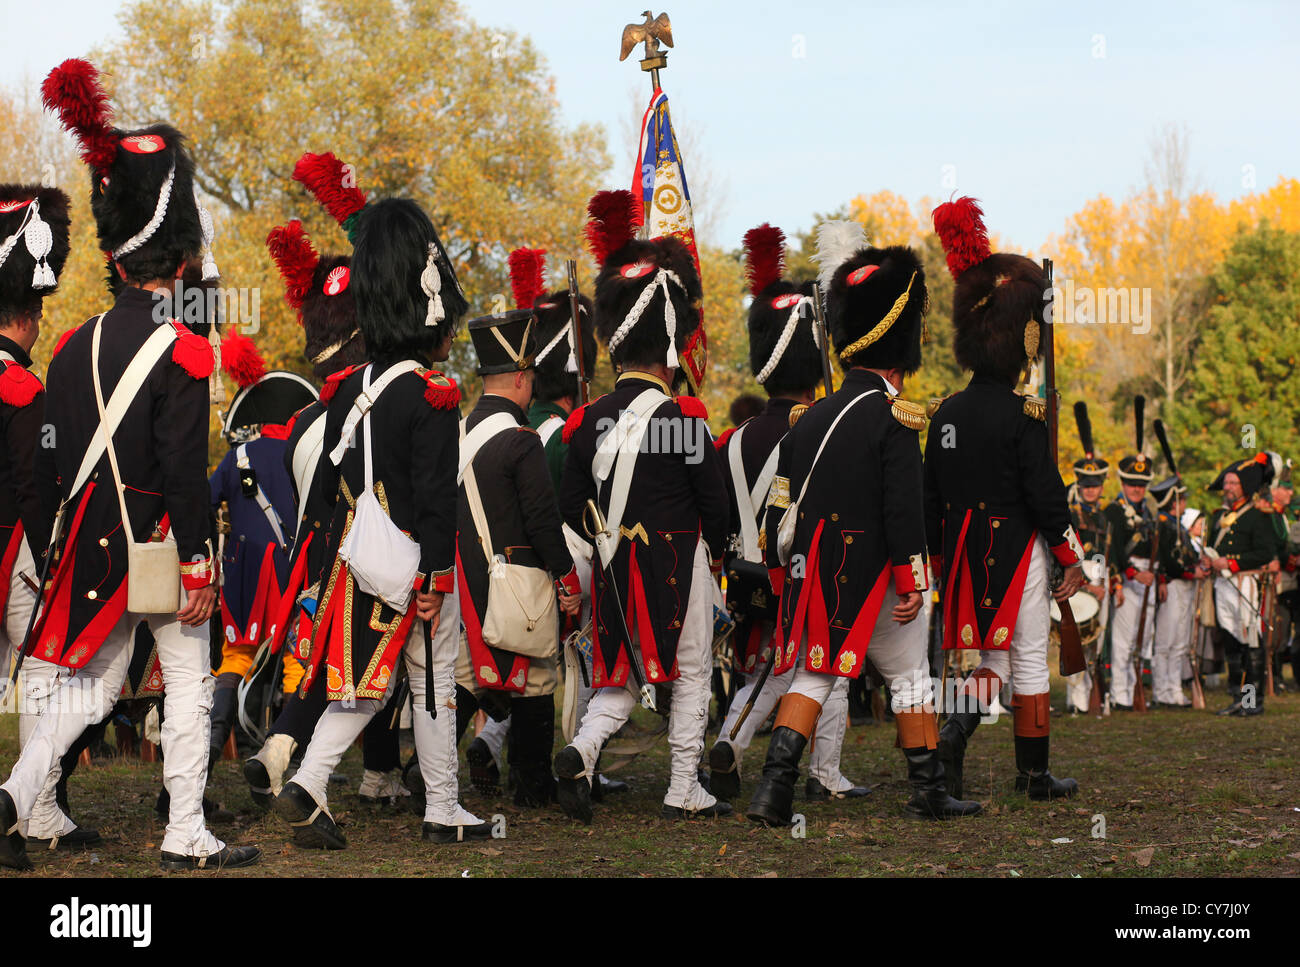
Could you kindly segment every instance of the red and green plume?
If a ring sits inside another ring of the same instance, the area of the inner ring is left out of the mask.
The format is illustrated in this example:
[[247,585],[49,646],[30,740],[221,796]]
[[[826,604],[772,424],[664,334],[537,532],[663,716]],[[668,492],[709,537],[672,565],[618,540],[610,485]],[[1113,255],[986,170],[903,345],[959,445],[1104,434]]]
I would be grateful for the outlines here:
[[307,152],[296,163],[292,177],[305,186],[316,199],[343,228],[352,242],[356,216],[367,203],[365,194],[356,186],[354,170],[329,153],[319,155]]
[[933,213],[934,226],[946,254],[948,267],[954,279],[990,256],[990,246],[980,207],[976,199],[967,196],[937,206]]
[[267,246],[285,285],[287,302],[299,313],[311,286],[319,258],[299,220],[295,219],[284,225],[273,228],[267,238]]
[[751,294],[755,297],[781,278],[784,267],[785,235],[780,229],[765,223],[746,232],[743,241],[746,264],[746,273]]
[[589,221],[585,227],[584,232],[590,250],[599,265],[603,265],[612,254],[633,239],[640,223],[634,196],[628,190],[600,191],[591,200],[588,206]]
[[232,328],[223,339],[221,345],[222,368],[236,383],[242,389],[256,384],[266,373],[265,364],[255,344],[247,337],[238,332],[236,328]]
[[544,278],[546,250],[520,247],[514,250],[507,256],[512,290],[516,308],[531,309],[546,292]]
[[112,111],[97,68],[85,60],[73,58],[66,60],[51,71],[42,84],[42,100],[46,108],[57,113],[63,126],[78,138],[83,161],[98,173],[108,172],[114,162],[118,148],[118,137],[111,125]]

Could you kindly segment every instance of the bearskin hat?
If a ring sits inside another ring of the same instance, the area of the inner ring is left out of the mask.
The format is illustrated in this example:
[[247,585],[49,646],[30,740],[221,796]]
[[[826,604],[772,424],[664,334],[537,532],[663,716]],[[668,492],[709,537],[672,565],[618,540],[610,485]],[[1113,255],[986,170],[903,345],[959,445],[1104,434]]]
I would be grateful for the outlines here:
[[268,235],[267,244],[285,285],[287,301],[296,311],[305,336],[305,356],[313,365],[313,373],[321,379],[348,366],[366,360],[366,347],[358,326],[351,284],[351,258],[345,255],[319,256],[297,219],[276,228]]
[[423,355],[454,334],[469,307],[449,257],[428,216],[416,202],[403,198],[389,198],[365,206],[357,217],[350,285],[355,288],[358,323],[372,358],[381,359],[413,353]]
[[162,122],[138,129],[125,130],[110,126],[112,112],[97,69],[85,60],[69,59],[52,70],[42,85],[43,102],[48,109],[57,112],[65,128],[76,135],[91,176],[91,203],[100,245],[133,281],[147,281],[172,277],[179,266],[203,255],[203,278],[216,278],[217,271],[208,252],[213,233],[211,216],[199,204],[195,195],[193,163],[180,131]]
[[955,357],[964,369],[1013,385],[1029,358],[1036,358],[1041,339],[1046,301],[1046,278],[1040,265],[1022,255],[991,252],[981,209],[974,198],[965,197],[938,206],[933,213],[934,226],[946,253],[948,267],[955,281],[953,317]]
[[612,363],[617,370],[627,365],[663,364],[676,369],[689,339],[701,324],[698,310],[703,290],[689,249],[677,238],[670,236],[648,241],[635,239],[637,224],[634,198],[629,191],[599,192],[589,204],[586,234],[593,255],[602,266],[595,286],[595,324],[598,337],[608,345]]
[[69,198],[62,191],[37,185],[0,185],[0,317],[33,316],[41,309],[43,298],[54,291],[70,250]]
[[[535,376],[534,397],[542,403],[568,397],[579,398],[579,376],[576,348],[573,335],[571,306],[568,287],[545,293],[545,250],[520,248],[511,252],[508,261],[516,308],[535,310],[537,351],[534,361]],[[579,326],[582,342],[582,358],[588,374],[595,362],[597,349],[591,300],[580,294],[578,300]]]
[[748,283],[752,299],[748,314],[748,327],[751,371],[770,397],[812,390],[822,378],[821,357],[812,304],[812,282],[799,285],[782,278],[785,254],[785,237],[781,230],[766,223],[747,232],[743,242]]

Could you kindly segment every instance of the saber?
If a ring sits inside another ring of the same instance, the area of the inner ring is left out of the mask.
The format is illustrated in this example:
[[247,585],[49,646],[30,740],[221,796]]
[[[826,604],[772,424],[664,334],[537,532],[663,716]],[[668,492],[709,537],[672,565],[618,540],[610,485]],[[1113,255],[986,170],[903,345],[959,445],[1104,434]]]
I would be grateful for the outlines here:
[[588,500],[583,517],[584,529],[595,544],[599,571],[612,595],[624,638],[633,680],[637,688],[641,705],[648,710],[657,712],[654,691],[646,680],[638,647],[634,645],[615,581],[609,572],[606,557],[613,558],[612,536],[607,529],[606,522],[594,500]]
[[730,733],[730,740],[735,741],[741,727],[752,710],[775,665],[777,656],[781,651],[780,647],[771,647],[771,653],[760,674],[759,678]]
[[571,332],[573,340],[575,361],[578,369],[581,403],[584,407],[589,401],[589,377],[584,356],[582,333],[580,322],[580,307],[576,260],[570,258],[566,263],[568,283],[568,293],[571,315]]

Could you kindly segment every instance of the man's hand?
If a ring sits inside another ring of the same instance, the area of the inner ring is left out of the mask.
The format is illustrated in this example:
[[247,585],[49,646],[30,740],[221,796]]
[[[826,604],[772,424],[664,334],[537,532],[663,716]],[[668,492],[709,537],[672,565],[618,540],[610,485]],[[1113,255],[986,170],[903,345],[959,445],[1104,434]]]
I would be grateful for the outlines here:
[[1100,584],[1086,584],[1085,589],[1096,598],[1099,602],[1103,601],[1106,593],[1104,585]]
[[1226,570],[1230,570],[1230,565],[1228,559],[1219,557],[1221,558],[1209,558],[1209,565],[1212,569],[1217,571]]
[[899,604],[894,607],[892,614],[893,620],[901,624],[910,623],[919,613],[923,603],[923,593],[919,591],[913,591],[901,596]]
[[582,597],[581,594],[573,595],[559,594],[559,602],[562,612],[569,616],[576,616],[580,613]]
[[1062,581],[1058,588],[1053,593],[1054,598],[1059,602],[1065,601],[1080,589],[1085,581],[1081,565],[1075,564],[1065,569]]
[[1114,593],[1114,603],[1117,608],[1123,607],[1124,603],[1124,590],[1122,584],[1117,584]]
[[436,630],[437,622],[443,602],[444,596],[443,592],[430,592],[416,591],[415,600],[418,618],[431,623],[430,633]]
[[1140,571],[1135,574],[1134,579],[1136,581],[1144,586],[1150,586],[1155,579],[1154,573],[1150,571]]
[[193,627],[202,624],[211,618],[216,599],[216,587],[214,583],[203,588],[188,591],[186,604],[177,614],[177,618],[182,624]]

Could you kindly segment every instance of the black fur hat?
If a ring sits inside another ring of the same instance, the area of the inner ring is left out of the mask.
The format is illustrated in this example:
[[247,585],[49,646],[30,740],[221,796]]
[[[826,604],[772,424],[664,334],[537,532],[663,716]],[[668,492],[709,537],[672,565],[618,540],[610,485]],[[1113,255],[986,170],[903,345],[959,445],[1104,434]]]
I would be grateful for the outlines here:
[[305,341],[304,355],[313,365],[313,374],[322,379],[348,366],[364,362],[367,358],[366,343],[360,332],[351,282],[351,257],[344,255],[328,255],[321,257],[312,276],[312,285],[304,296],[301,310]]
[[991,253],[980,207],[974,199],[965,197],[940,205],[933,213],[935,228],[945,249],[948,265],[955,281],[953,312],[955,360],[966,370],[1014,385],[1030,357],[1036,357],[1041,340],[1046,300],[1046,278],[1040,265],[1024,256],[1006,253]]
[[[536,378],[534,396],[539,401],[546,402],[566,397],[579,398],[579,378],[572,328],[567,328],[571,318],[568,288],[563,288],[543,297],[536,303],[538,355],[535,359]],[[579,328],[581,333],[583,361],[588,373],[595,364],[597,351],[593,317],[594,309],[590,298],[579,295]]]
[[358,214],[350,285],[354,287],[358,322],[370,353],[375,358],[425,354],[455,332],[469,307],[448,256],[427,214],[412,200],[392,197],[368,205]]
[[909,375],[920,368],[923,317],[928,307],[928,294],[923,266],[915,252],[906,246],[892,246],[885,248],[863,248],[842,262],[831,277],[827,300],[827,324],[834,345],[843,365],[883,369],[899,368]]
[[779,228],[765,223],[745,233],[743,244],[747,277],[752,298],[748,316],[748,329],[751,371],[770,397],[808,391],[815,387],[822,377],[821,351],[815,339],[814,311],[811,302],[812,282],[799,286],[783,278],[785,237]]
[[[77,136],[91,176],[91,207],[97,226],[100,245],[133,281],[146,281],[171,278],[179,267],[202,255],[212,239],[211,217],[201,211],[194,195],[194,167],[180,131],[163,122],[139,129],[123,130],[110,125],[112,114],[96,68],[84,60],[70,59],[53,69],[41,86],[45,107],[57,111],[65,127]],[[203,276],[215,278],[217,268],[209,260],[204,263]]]
[[[688,338],[700,325],[698,306],[702,295],[702,288],[689,251],[679,239],[669,236],[651,241],[633,240],[613,252],[605,263],[596,281],[595,318],[597,335],[610,347],[610,357],[615,367],[644,364],[666,364],[675,369],[679,353],[684,350]],[[625,329],[633,309],[644,291],[652,286],[656,288],[639,317]],[[670,348],[664,284],[667,288],[672,308],[674,337]],[[662,270],[673,273],[681,283],[664,276],[664,283],[658,282]]]
[[0,317],[35,315],[41,309],[43,298],[54,291],[69,253],[69,199],[61,190],[36,185],[0,185],[0,300]]

